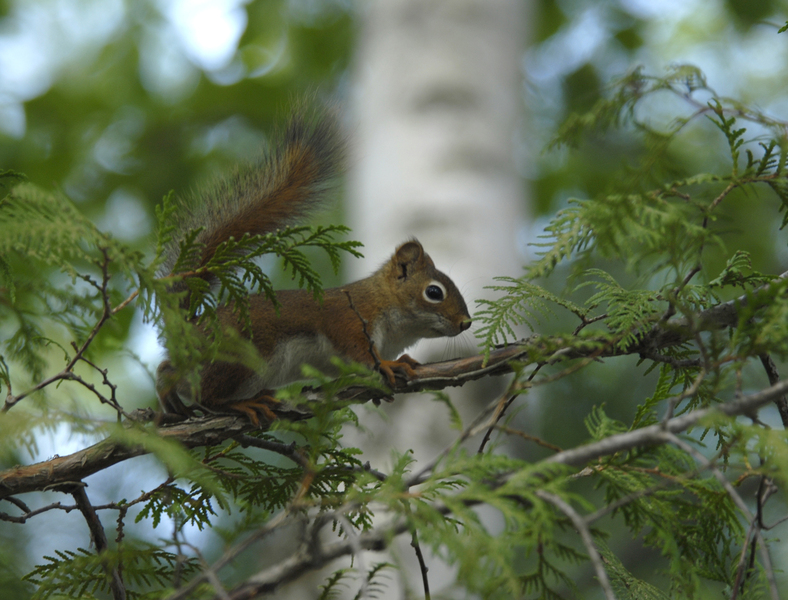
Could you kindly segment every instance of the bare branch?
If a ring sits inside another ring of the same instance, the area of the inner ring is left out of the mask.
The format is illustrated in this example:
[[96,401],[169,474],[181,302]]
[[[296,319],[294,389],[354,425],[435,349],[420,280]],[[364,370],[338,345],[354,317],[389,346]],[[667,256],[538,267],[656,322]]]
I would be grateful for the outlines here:
[[[214,563],[210,568],[212,573],[216,573],[232,561],[245,550],[254,543],[263,539],[273,532],[287,524],[291,521],[292,514],[289,509],[283,511],[263,526],[254,532],[240,543],[228,549],[221,558]],[[186,585],[167,596],[165,600],[185,600],[190,598],[196,587],[210,576],[204,571]]]
[[596,573],[600,586],[603,590],[607,600],[615,600],[615,595],[613,591],[601,558],[596,548],[588,526],[586,522],[570,505],[557,495],[541,490],[536,490],[535,495],[541,498],[556,507],[570,519],[580,535]]
[[[773,385],[777,383],[780,379],[779,373],[775,364],[769,354],[764,353],[759,355],[759,358],[766,372],[770,384]],[[775,400],[784,428],[788,429],[788,398],[784,395]]]
[[[63,457],[57,456],[47,461],[27,466],[17,466],[0,473],[0,500],[12,495],[42,490],[56,484],[79,480],[115,464],[148,453],[143,447],[129,447],[109,436],[107,439],[85,449]],[[222,416],[203,419],[192,419],[179,424],[149,430],[150,434],[170,440],[177,440],[187,448],[218,444],[227,439],[254,429],[253,425],[243,417]]]
[[[40,382],[29,390],[16,396],[11,396],[10,391],[0,412],[6,412],[24,398],[60,380],[82,380],[72,372],[74,367],[80,360],[84,360],[84,354],[97,335],[99,331],[112,315],[112,311],[110,306],[108,285],[111,277],[109,273],[110,260],[106,248],[100,248],[104,258],[99,265],[102,271],[102,280],[101,284],[96,283],[92,278],[86,275],[79,276],[98,290],[102,297],[103,312],[86,339],[81,346],[75,348],[75,353],[61,372]],[[93,393],[97,393],[96,389],[92,389]],[[90,387],[83,381],[83,385]]]
[[[86,485],[81,482],[75,482],[71,487],[70,493],[74,497],[77,507],[83,515],[90,531],[93,542],[96,549],[96,553],[100,556],[108,550],[108,542],[102,525],[93,507],[90,503],[85,491]],[[104,569],[107,573],[110,579],[110,587],[114,600],[126,600],[126,590],[117,567],[113,568],[104,563]]]
[[[4,513],[0,513],[0,520],[15,523],[22,524],[33,517],[51,510],[62,510],[67,513],[78,508],[76,505],[63,505],[58,501],[35,510],[25,509],[23,516],[14,516]],[[23,505],[25,504],[13,497],[6,498],[6,500],[15,504],[19,503]]]
[[412,535],[411,545],[414,549],[418,561],[421,574],[425,600],[430,600],[431,597],[428,574],[429,569],[426,563],[419,541],[417,532],[414,528]]
[[580,466],[600,457],[635,448],[665,443],[667,434],[680,433],[698,424],[703,420],[716,414],[731,416],[754,414],[758,409],[788,391],[788,381],[782,381],[775,385],[747,396],[711,408],[699,409],[671,419],[667,422],[617,434],[596,442],[563,451],[545,459],[545,463],[555,463]]

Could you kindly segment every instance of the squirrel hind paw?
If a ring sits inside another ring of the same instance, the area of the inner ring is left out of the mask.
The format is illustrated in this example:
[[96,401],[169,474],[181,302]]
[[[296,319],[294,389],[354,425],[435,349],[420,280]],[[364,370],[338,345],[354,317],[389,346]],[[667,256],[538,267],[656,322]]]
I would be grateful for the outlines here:
[[263,394],[254,398],[232,403],[227,408],[237,411],[248,417],[251,422],[254,426],[259,428],[263,426],[261,422],[260,417],[262,416],[268,426],[279,418],[273,409],[280,408],[281,402],[272,396],[267,394]]

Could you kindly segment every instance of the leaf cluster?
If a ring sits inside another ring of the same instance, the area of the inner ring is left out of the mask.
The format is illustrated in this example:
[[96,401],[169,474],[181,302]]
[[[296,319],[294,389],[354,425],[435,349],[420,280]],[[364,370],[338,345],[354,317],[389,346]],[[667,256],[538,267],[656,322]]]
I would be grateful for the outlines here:
[[[483,598],[577,598],[596,554],[621,598],[696,597],[710,582],[728,590],[735,586],[752,519],[736,488],[752,477],[764,488],[788,482],[785,433],[726,417],[707,418],[669,442],[608,447],[582,467],[507,452],[506,439],[534,441],[556,453],[556,445],[514,428],[516,419],[501,420],[509,405],[528,397],[528,390],[595,369],[599,360],[634,354],[645,374],[656,371],[653,390],[636,401],[626,419],[610,417],[600,401],[585,419],[588,445],[600,445],[741,396],[755,379],[752,366],[788,356],[788,280],[754,269],[758,259],[747,248],[731,247],[729,220],[746,203],[766,205],[777,214],[787,206],[784,138],[748,140],[747,121],[780,132],[779,124],[718,95],[701,104],[694,94],[711,92],[701,72],[682,66],[657,79],[638,71],[623,79],[609,99],[566,125],[561,143],[574,143],[594,129],[631,125],[653,145],[641,168],[650,170],[701,123],[713,129],[730,162],[725,172],[685,174],[660,181],[630,177],[596,197],[574,200],[554,217],[537,245],[541,256],[517,278],[499,278],[476,318],[485,352],[516,337],[519,324],[535,330],[548,318],[564,317],[572,322],[556,334],[533,337],[507,392],[466,429],[448,394],[436,393],[461,432],[453,445],[424,467],[410,451],[393,452],[385,473],[362,461],[359,449],[347,447],[342,434],[360,424],[349,404],[333,398],[340,389],[380,385],[378,378],[360,365],[335,364],[340,375],[333,380],[306,367],[304,375],[327,399],[309,406],[312,418],[292,422],[280,419],[267,430],[234,435],[222,443],[189,450],[165,438],[156,427],[137,423],[94,429],[113,441],[152,454],[167,471],[159,486],[99,508],[118,513],[117,546],[99,554],[82,549],[57,550],[27,576],[40,597],[106,595],[113,568],[122,572],[132,597],[151,598],[198,570],[197,562],[170,551],[185,545],[192,528],[220,531],[231,553],[271,534],[299,529],[294,559],[304,555],[305,570],[320,563],[321,550],[344,541],[352,548],[353,567],[334,571],[321,588],[321,598],[380,596],[399,562],[365,565],[357,550],[362,540],[379,549],[403,533],[456,568],[458,587]],[[358,255],[356,243],[336,241],[344,227],[294,228],[224,242],[204,266],[193,268],[202,252],[198,229],[179,236],[174,267],[161,273],[176,234],[176,206],[168,196],[158,210],[159,232],[155,256],[150,261],[96,229],[64,196],[47,194],[5,173],[0,179],[12,191],[0,202],[0,223],[12,233],[0,240],[1,319],[15,325],[15,335],[3,343],[0,379],[11,397],[23,370],[34,387],[53,367],[89,354],[96,336],[117,324],[122,307],[134,301],[146,319],[160,323],[173,364],[193,378],[204,360],[236,360],[253,367],[259,359],[244,336],[217,328],[219,306],[232,306],[241,324],[249,324],[248,294],[259,293],[276,302],[271,280],[257,260],[265,254],[279,255],[288,274],[318,297],[323,283],[308,261],[308,247],[324,250],[336,270],[341,253]],[[650,94],[677,95],[694,110],[659,133],[637,119],[639,103]],[[35,426],[52,424],[54,412],[35,419],[16,409],[5,421],[4,456],[35,444]],[[670,589],[665,592],[631,574],[625,548],[634,542],[655,556]],[[172,527],[171,536],[149,546],[125,541],[128,513],[135,506],[137,523]],[[766,584],[766,567],[751,557],[745,589],[754,593]],[[487,428],[493,443],[472,453],[467,440]],[[301,384],[278,391],[281,402],[301,403]],[[551,280],[565,274],[566,290],[558,292]],[[72,365],[61,380],[71,386]],[[23,276],[35,264],[39,276]],[[761,497],[753,511],[762,516]]]
[[[517,337],[517,327],[523,325],[535,331],[557,317],[571,332],[531,337],[523,364],[537,367],[517,370],[521,387],[546,385],[582,369],[591,370],[597,357],[636,354],[647,372],[659,372],[653,394],[637,402],[630,424],[609,418],[598,405],[586,420],[593,441],[660,424],[662,419],[725,402],[768,356],[787,358],[788,324],[784,278],[754,269],[754,254],[744,247],[728,247],[741,239],[732,234],[731,220],[743,211],[760,210],[786,214],[786,125],[732,100],[715,95],[698,69],[682,66],[661,77],[646,77],[639,69],[617,83],[614,92],[585,115],[570,118],[554,143],[576,145],[581,138],[599,134],[609,128],[631,125],[643,135],[647,152],[641,163],[596,197],[572,200],[556,213],[535,245],[540,255],[519,278],[506,278],[488,289],[499,297],[483,301],[477,334],[486,352]],[[675,594],[692,598],[711,580],[731,589],[746,537],[745,521],[729,490],[697,464],[698,457],[677,446],[661,445],[610,454],[593,467],[591,476],[611,517],[663,557],[664,570]],[[758,443],[765,430],[756,426],[746,432],[723,418],[690,433],[684,441],[708,456],[708,439],[723,470],[754,475],[749,467],[753,451],[772,477],[785,474],[770,445]],[[724,172],[702,172],[655,181],[655,175],[679,170],[655,167],[670,159],[670,151],[712,123],[718,137],[714,141],[730,159]],[[690,116],[680,116],[664,131],[656,132],[637,109],[645,97],[668,94],[678,98],[692,109]],[[661,597],[662,593],[634,578],[618,559],[606,563],[608,573],[623,597]],[[764,571],[755,565],[746,586],[754,592],[764,584]],[[547,582],[529,589],[536,595],[551,596]],[[748,137],[749,122],[772,137]],[[550,281],[557,276],[568,281],[561,294]],[[609,548],[599,540],[602,556],[610,555]],[[735,317],[722,319],[725,310],[735,311]],[[711,100],[697,101],[699,90]],[[554,530],[545,539],[556,541]]]
[[55,551],[55,556],[44,556],[45,562],[26,575],[24,579],[36,585],[37,589],[34,598],[42,600],[66,596],[74,598],[95,598],[109,593],[110,585],[108,570],[122,565],[125,580],[131,586],[127,592],[130,600],[141,600],[161,597],[160,590],[171,583],[176,573],[186,576],[197,571],[198,563],[195,559],[163,550],[153,545],[137,542],[123,544],[98,556],[92,551],[82,548],[75,550]]

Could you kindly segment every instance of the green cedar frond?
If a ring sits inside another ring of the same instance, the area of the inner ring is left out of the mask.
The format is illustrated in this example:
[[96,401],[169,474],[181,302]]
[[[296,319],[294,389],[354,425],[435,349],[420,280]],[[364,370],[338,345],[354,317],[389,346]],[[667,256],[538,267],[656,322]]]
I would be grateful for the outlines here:
[[608,316],[605,323],[620,340],[619,345],[624,349],[637,342],[639,336],[649,329],[656,318],[665,311],[660,305],[663,299],[659,293],[646,290],[626,290],[618,284],[612,276],[599,269],[588,269],[585,274],[590,277],[598,277],[600,281],[581,282],[577,289],[592,285],[599,291],[591,296],[587,301],[588,306],[594,307],[605,304]]
[[587,428],[593,440],[600,440],[610,435],[621,433],[626,431],[626,426],[622,423],[609,418],[601,407],[595,406],[584,421]]
[[446,393],[442,391],[430,391],[433,401],[443,404],[447,407],[449,414],[449,422],[454,429],[461,430],[464,428],[461,414],[452,401],[450,396]]
[[174,192],[170,191],[155,208],[157,238],[154,258],[151,267],[152,271],[157,272],[162,266],[164,262],[167,247],[172,243],[173,237],[178,228],[175,218],[178,206],[174,198]]
[[169,586],[174,579],[176,570],[182,575],[189,576],[197,571],[199,564],[196,559],[177,555],[158,548],[154,545],[135,542],[125,543],[119,548],[103,552],[101,556],[82,548],[76,550],[55,551],[55,556],[44,556],[46,563],[37,566],[22,579],[38,585],[35,599],[59,598],[64,595],[75,598],[84,598],[110,592],[110,579],[106,569],[116,569],[122,563],[123,576],[128,588],[127,593],[130,599],[142,598],[139,590],[154,587],[160,588]]
[[596,540],[596,546],[605,564],[605,568],[616,596],[620,600],[670,600],[671,596],[661,591],[654,586],[637,578],[628,571],[615,554],[604,541]]
[[61,194],[49,194],[30,184],[19,184],[0,204],[0,228],[4,232],[0,239],[0,255],[15,252],[59,269],[73,277],[77,274],[75,261],[95,262],[96,257],[93,251],[98,248],[105,250],[116,266],[130,275],[139,262],[140,254],[130,250],[99,230],[89,219],[80,213],[70,200]]
[[111,432],[110,439],[130,447],[141,447],[157,457],[175,477],[182,477],[190,479],[201,489],[205,489],[204,496],[210,495],[216,498],[217,503],[224,509],[227,505],[224,491],[217,481],[215,474],[199,461],[186,449],[181,445],[160,435],[154,430],[145,429],[138,427],[114,427]]
[[[10,389],[11,385],[10,380],[10,375],[8,366],[3,356],[0,354],[0,384],[5,384],[6,388]],[[0,385],[0,395],[2,392],[2,387],[4,386]]]
[[648,92],[649,82],[654,80],[644,76],[641,68],[637,68],[615,82],[613,86],[617,91],[608,99],[600,99],[585,115],[571,114],[561,126],[547,149],[553,149],[565,144],[571,146],[577,146],[582,138],[592,131],[603,131],[611,127],[619,125],[625,120],[632,117],[632,112],[637,101]]
[[637,410],[630,429],[632,430],[650,425],[656,422],[656,407],[671,396],[671,392],[677,383],[678,375],[668,364],[663,363],[659,371],[659,377],[653,395],[647,399],[637,407]]
[[744,288],[764,285],[775,279],[775,276],[753,271],[752,266],[751,257],[748,252],[741,250],[737,250],[732,257],[729,258],[725,266],[718,276],[710,281],[708,285],[710,288],[731,286]]
[[545,229],[546,235],[539,238],[551,241],[532,243],[533,246],[540,249],[537,253],[540,259],[526,267],[526,279],[531,280],[548,276],[561,261],[569,259],[574,254],[590,248],[594,237],[593,231],[588,225],[583,217],[586,206],[578,201],[570,199],[570,207],[560,210]]
[[[595,250],[603,258],[623,260],[627,266],[637,267],[649,258],[658,256],[669,265],[683,264],[709,241],[719,243],[716,234],[704,226],[698,210],[687,204],[668,201],[675,192],[671,188],[643,194],[609,194],[597,199],[584,201],[572,200],[570,207],[559,212],[545,229],[547,241],[534,244],[539,250],[540,259],[526,268],[526,276],[529,280],[550,275],[559,263],[581,253],[587,254]],[[704,180],[717,180],[717,176],[706,176]]]
[[733,175],[734,179],[738,174],[738,168],[739,150],[744,142],[743,134],[746,132],[746,128],[733,128],[736,123],[736,117],[732,116],[726,119],[724,108],[718,99],[713,99],[708,104],[716,117],[708,116],[709,120],[713,122],[724,134],[728,143],[732,161]]
[[[713,476],[701,477],[694,474],[695,462],[678,449],[670,446],[660,446],[608,457],[604,468],[596,471],[604,485],[607,504],[629,498],[617,510],[633,533],[645,532],[644,539],[647,544],[657,547],[671,557],[671,575],[689,589],[694,589],[698,584],[697,573],[687,565],[695,565],[705,578],[729,582],[731,561],[737,552],[739,537],[743,531],[735,505]],[[610,420],[600,409],[596,409],[590,428],[595,437],[620,429],[622,425]]]
[[[202,227],[185,233],[183,237],[179,242],[179,252],[175,263],[174,263],[172,272],[176,274],[190,270],[190,265],[196,263],[202,252],[202,246],[195,241],[202,230]],[[168,236],[170,228],[165,227],[159,238],[158,246],[163,246],[169,238]],[[162,217],[169,215],[171,212],[165,208],[161,212]]]
[[785,294],[788,287],[788,278],[773,279],[769,285],[746,292],[746,302],[739,306],[737,327],[731,331],[730,346],[743,355],[758,355],[764,352],[772,352],[782,357],[788,356],[788,299]]
[[541,318],[553,314],[550,304],[562,307],[574,313],[582,319],[588,314],[588,310],[578,306],[566,299],[559,297],[540,286],[529,282],[530,276],[520,278],[500,277],[494,278],[505,285],[487,286],[483,288],[503,295],[495,300],[480,299],[476,301],[483,308],[474,315],[474,321],[482,324],[474,334],[483,341],[485,355],[489,358],[489,352],[498,344],[502,344],[517,337],[513,327],[525,325],[534,332],[536,328],[535,323]]
[[349,587],[347,581],[352,575],[354,571],[351,567],[337,570],[329,576],[325,584],[318,586],[321,591],[318,600],[334,600],[342,597],[343,591]]
[[[317,600],[331,600],[342,598],[344,591],[350,587],[349,579],[355,579],[356,571],[352,568],[339,569],[329,576],[325,584],[318,586],[322,593]],[[366,580],[366,597],[373,599],[379,597],[384,593],[385,589],[383,582],[390,578],[384,571],[397,568],[389,562],[381,562],[374,564],[364,576]],[[356,600],[360,599],[361,589],[355,597]]]
[[[169,485],[159,488],[151,496],[137,516],[134,522],[139,522],[144,519],[150,519],[153,527],[157,527],[161,522],[162,516],[173,518],[179,530],[188,525],[194,525],[200,530],[211,525],[213,518],[217,516],[211,501],[214,495],[198,485],[191,485],[188,490],[178,485]],[[217,504],[226,509],[228,505],[219,496]]]
[[[384,582],[391,579],[386,570],[397,568],[393,564],[386,562],[380,562],[374,564],[368,571],[366,575],[367,585],[365,597],[372,599],[381,597],[385,592]],[[354,598],[354,600],[361,600],[361,589]]]
[[25,174],[9,170],[0,169],[0,208],[2,205],[2,200],[7,197],[7,196],[14,187],[18,185],[29,181]]

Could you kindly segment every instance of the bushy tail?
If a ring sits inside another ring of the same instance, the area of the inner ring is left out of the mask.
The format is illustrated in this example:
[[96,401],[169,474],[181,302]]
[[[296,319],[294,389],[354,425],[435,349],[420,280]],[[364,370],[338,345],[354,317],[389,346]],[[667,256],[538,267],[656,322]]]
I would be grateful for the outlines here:
[[[290,117],[284,129],[277,132],[269,150],[255,163],[242,167],[188,198],[178,210],[180,222],[161,270],[164,275],[170,274],[178,257],[180,242],[188,231],[203,227],[195,241],[205,246],[199,258],[187,266],[188,271],[199,269],[210,261],[220,244],[231,238],[239,239],[245,234],[264,234],[299,221],[320,205],[332,182],[340,172],[345,158],[345,141],[339,130],[336,113],[330,109],[300,106]],[[204,273],[203,278],[210,281],[212,276]]]

